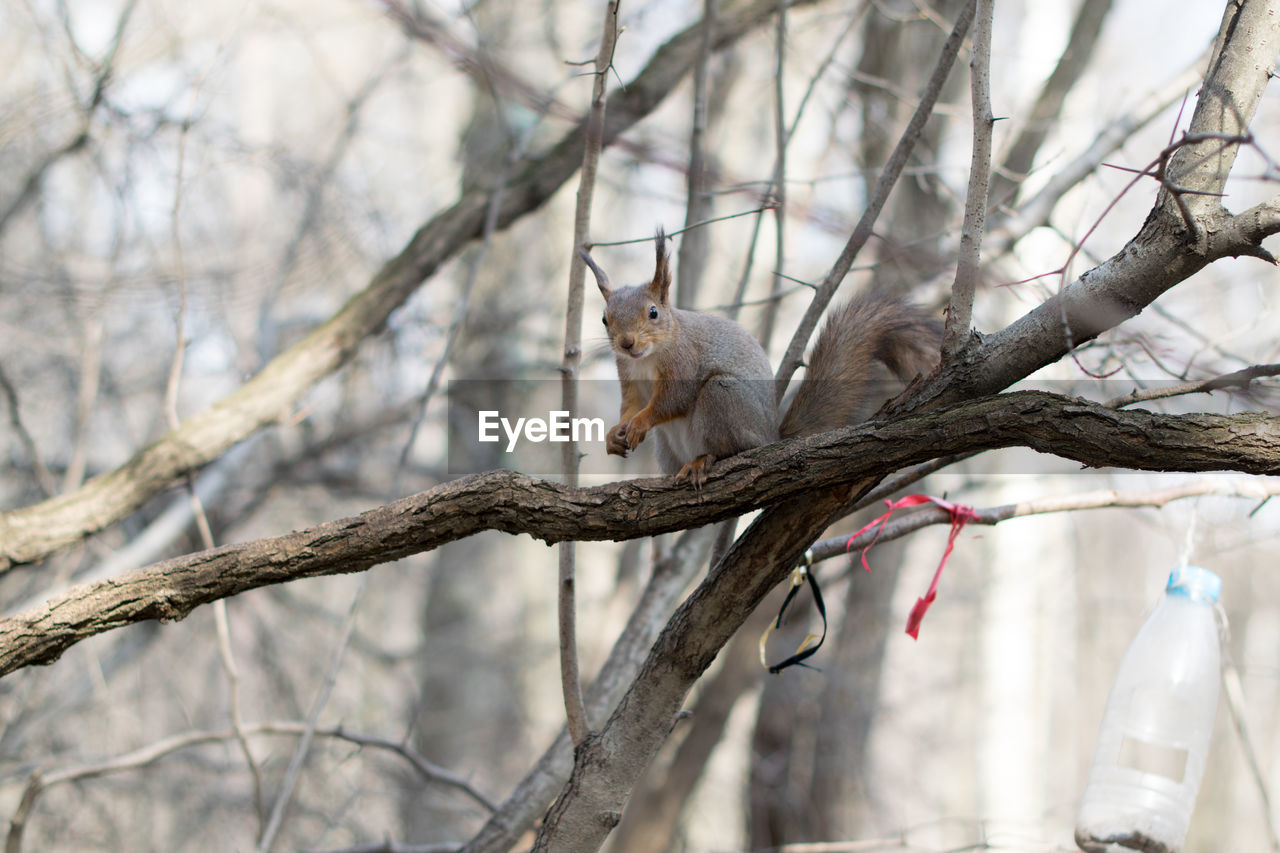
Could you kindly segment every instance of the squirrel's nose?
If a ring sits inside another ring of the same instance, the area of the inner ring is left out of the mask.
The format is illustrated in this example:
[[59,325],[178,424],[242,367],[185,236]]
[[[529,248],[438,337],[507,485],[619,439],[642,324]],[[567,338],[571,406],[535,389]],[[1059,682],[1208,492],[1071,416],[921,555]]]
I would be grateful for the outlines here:
[[630,335],[622,335],[619,339],[619,344],[625,351],[631,351],[634,347],[636,342],[634,336]]

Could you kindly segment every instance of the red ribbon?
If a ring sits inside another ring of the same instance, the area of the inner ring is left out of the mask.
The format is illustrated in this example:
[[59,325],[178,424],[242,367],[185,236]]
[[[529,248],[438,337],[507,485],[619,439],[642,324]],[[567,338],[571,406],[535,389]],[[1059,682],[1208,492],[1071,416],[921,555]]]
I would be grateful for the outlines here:
[[941,574],[952,552],[959,533],[967,523],[978,520],[973,507],[949,502],[940,498],[918,494],[912,494],[895,501],[886,500],[887,511],[850,536],[846,546],[847,551],[856,538],[873,527],[879,527],[872,542],[861,551],[862,567],[869,572],[870,567],[867,561],[867,553],[876,543],[885,525],[897,509],[931,503],[949,513],[951,526],[947,544],[926,595],[918,599],[908,617],[906,631],[913,639],[918,638],[918,631],[925,614],[934,601]]

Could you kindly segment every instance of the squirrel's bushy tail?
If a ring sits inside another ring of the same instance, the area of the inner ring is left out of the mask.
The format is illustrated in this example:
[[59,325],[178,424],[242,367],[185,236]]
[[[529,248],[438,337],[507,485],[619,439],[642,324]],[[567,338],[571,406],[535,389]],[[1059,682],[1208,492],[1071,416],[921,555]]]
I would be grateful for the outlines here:
[[868,405],[872,401],[878,372],[875,362],[881,362],[905,383],[932,370],[938,362],[941,329],[908,303],[896,299],[871,296],[855,298],[830,314],[810,355],[808,370],[782,420],[780,431],[783,438],[814,434],[858,423],[870,416]]

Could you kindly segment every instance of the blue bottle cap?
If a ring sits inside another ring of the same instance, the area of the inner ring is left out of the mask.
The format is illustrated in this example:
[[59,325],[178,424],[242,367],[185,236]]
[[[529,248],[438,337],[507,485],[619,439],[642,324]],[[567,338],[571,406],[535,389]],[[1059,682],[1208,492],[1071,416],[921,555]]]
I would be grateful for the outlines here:
[[1188,566],[1175,569],[1170,573],[1166,587],[1166,593],[1179,594],[1194,598],[1206,598],[1214,602],[1218,601],[1222,584],[1221,580],[1214,572],[1195,566]]

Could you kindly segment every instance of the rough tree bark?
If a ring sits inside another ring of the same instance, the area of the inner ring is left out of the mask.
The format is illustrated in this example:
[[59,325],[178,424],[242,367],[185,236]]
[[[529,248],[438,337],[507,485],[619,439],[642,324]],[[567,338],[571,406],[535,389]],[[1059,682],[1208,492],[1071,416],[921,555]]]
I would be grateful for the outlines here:
[[[1014,392],[760,448],[723,460],[700,491],[666,477],[627,481],[589,488],[570,488],[503,469],[466,477],[350,518],[329,521],[291,534],[189,554],[95,584],[80,587],[0,622],[0,676],[29,665],[49,663],[84,638],[139,621],[182,619],[197,606],[259,587],[311,577],[360,571],[487,530],[529,534],[548,543],[570,540],[623,540],[696,527],[772,505],[788,506],[788,514],[807,517],[812,496],[856,491],[885,473],[943,455],[1020,445],[1096,467],[1189,471],[1232,470],[1258,474],[1280,474],[1280,420],[1262,414],[1168,416],[1139,410],[1115,410],[1102,405],[1040,392]],[[806,532],[805,545],[815,540],[825,525],[793,523]]]

